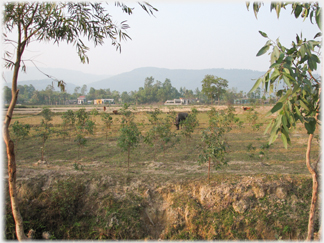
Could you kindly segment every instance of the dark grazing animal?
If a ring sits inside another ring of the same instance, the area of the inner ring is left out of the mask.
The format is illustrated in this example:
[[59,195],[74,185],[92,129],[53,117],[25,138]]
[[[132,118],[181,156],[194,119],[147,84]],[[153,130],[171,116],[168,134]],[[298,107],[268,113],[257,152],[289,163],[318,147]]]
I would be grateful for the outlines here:
[[115,114],[118,114],[118,110],[113,110],[114,115]]
[[179,129],[179,125],[182,123],[180,122],[186,120],[187,116],[188,118],[188,113],[180,112],[181,113],[177,113],[179,114],[177,115],[175,124],[177,128],[178,131]]

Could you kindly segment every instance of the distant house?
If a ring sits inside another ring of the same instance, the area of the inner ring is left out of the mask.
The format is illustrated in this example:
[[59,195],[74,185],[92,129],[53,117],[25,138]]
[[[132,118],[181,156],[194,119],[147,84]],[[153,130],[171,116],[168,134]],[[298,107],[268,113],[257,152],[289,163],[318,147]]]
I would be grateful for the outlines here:
[[81,96],[77,98],[77,102],[80,106],[80,104],[84,104],[86,101],[86,100],[85,96]]
[[114,99],[102,99],[103,103],[106,104],[115,104]]
[[114,99],[95,99],[94,102],[94,104],[115,104]]
[[94,102],[94,104],[102,104],[102,99],[95,99]]

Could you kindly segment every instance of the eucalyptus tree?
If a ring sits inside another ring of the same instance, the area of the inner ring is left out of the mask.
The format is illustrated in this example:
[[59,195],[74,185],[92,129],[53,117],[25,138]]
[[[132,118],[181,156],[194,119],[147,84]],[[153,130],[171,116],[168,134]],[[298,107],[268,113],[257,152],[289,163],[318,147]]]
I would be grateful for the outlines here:
[[12,126],[13,133],[14,135],[14,139],[16,143],[16,151],[18,148],[18,142],[24,139],[29,135],[30,129],[30,125],[28,124],[22,124],[18,121],[15,121]]
[[105,128],[106,132],[105,131],[106,135],[106,141],[108,136],[108,131],[111,127],[112,121],[113,123],[112,118],[112,116],[108,113],[101,113],[101,119],[104,123],[104,125],[106,129]]
[[[24,232],[23,225],[23,220],[20,214],[18,206],[16,187],[16,165],[14,149],[14,144],[10,138],[9,127],[18,96],[17,82],[20,69],[26,70],[26,66],[23,57],[25,51],[31,41],[46,42],[52,41],[58,44],[65,42],[74,45],[82,63],[90,62],[87,53],[89,47],[84,44],[82,37],[93,43],[95,46],[104,44],[105,39],[110,39],[112,44],[117,50],[121,51],[121,41],[126,40],[130,38],[125,31],[130,26],[124,21],[116,25],[112,18],[108,13],[106,3],[76,2],[5,2],[3,8],[3,39],[5,44],[9,44],[14,46],[15,53],[5,50],[4,54],[5,67],[13,70],[12,85],[12,97],[5,118],[4,116],[3,136],[6,146],[8,161],[9,187],[9,191],[13,216],[15,220],[17,240],[23,240],[27,238]],[[138,4],[149,14],[152,14],[158,10],[146,2]],[[124,13],[131,15],[134,9],[116,1],[115,5],[121,8]],[[64,81],[60,80],[56,80],[59,87],[64,91]],[[9,39],[8,33],[16,34],[15,40]]]
[[53,128],[53,124],[50,123],[51,120],[52,122],[53,116],[53,112],[48,108],[46,107],[45,106],[40,114],[42,115],[43,119],[41,120],[41,124],[39,128],[37,128],[37,131],[39,131],[38,136],[40,136],[42,140],[41,155],[41,161],[45,160],[44,159],[45,147],[46,142],[50,136],[54,131]]
[[131,150],[135,148],[139,143],[141,135],[141,133],[138,128],[137,125],[134,120],[135,119],[134,114],[134,113],[129,110],[129,106],[126,102],[122,110],[121,109],[122,118],[120,126],[118,139],[117,144],[122,150],[127,151],[128,171],[129,171],[130,154]]
[[[295,2],[291,3],[280,2],[270,3],[270,11],[275,10],[278,18],[282,9],[286,9],[289,4],[295,18],[309,19],[312,24],[316,23],[319,29],[319,33],[314,33],[314,38],[310,40],[302,37],[302,34],[296,36],[296,41],[292,41],[291,47],[285,47],[280,43],[279,38],[274,41],[270,39],[266,33],[259,31],[262,37],[266,38],[268,42],[258,51],[257,56],[260,56],[266,53],[270,54],[270,61],[271,65],[265,74],[257,80],[250,92],[254,91],[262,84],[266,91],[271,94],[278,83],[284,83],[285,87],[278,90],[275,94],[280,98],[269,112],[268,115],[276,115],[269,124],[265,132],[270,131],[270,137],[269,144],[275,141],[279,134],[285,147],[291,143],[289,134],[296,126],[300,121],[308,135],[308,139],[306,153],[306,165],[312,177],[313,182],[312,195],[309,217],[307,240],[312,240],[314,235],[314,222],[318,193],[318,164],[320,160],[320,155],[312,164],[310,156],[312,141],[317,127],[321,125],[320,112],[321,78],[314,75],[320,62],[321,50],[321,40],[315,40],[322,36],[321,25],[321,8],[318,2],[304,3]],[[262,4],[256,1],[253,5],[253,10],[256,17]],[[246,4],[249,10],[250,2]]]
[[186,142],[188,146],[188,143],[189,139],[191,139],[193,133],[196,127],[199,126],[199,123],[197,118],[198,110],[194,108],[193,107],[191,112],[186,119],[180,122],[180,123],[182,126],[181,134],[186,138]]
[[62,114],[61,119],[62,117],[62,122],[63,132],[62,130],[63,138],[63,142],[64,140],[66,135],[70,134],[71,135],[73,127],[74,129],[75,119],[75,113],[70,109],[68,110]]
[[167,116],[163,118],[159,116],[163,113],[160,109],[156,108],[152,114],[150,114],[149,120],[151,124],[151,128],[150,129],[144,137],[144,142],[148,144],[153,147],[154,160],[155,162],[156,154],[156,150],[155,148],[159,141],[163,150],[164,156],[165,156],[166,145],[170,142],[175,135],[176,134],[171,131],[172,124],[173,123],[169,121],[170,117]]

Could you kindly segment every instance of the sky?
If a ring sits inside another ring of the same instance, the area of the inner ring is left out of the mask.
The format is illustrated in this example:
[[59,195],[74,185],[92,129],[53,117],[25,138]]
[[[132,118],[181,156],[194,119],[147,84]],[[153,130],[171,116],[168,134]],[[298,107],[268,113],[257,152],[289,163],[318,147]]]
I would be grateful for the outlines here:
[[[265,71],[269,68],[269,55],[256,57],[256,53],[268,40],[260,35],[259,30],[267,33],[270,39],[274,41],[279,37],[281,43],[289,48],[292,41],[296,41],[296,34],[302,33],[305,38],[313,38],[319,30],[316,24],[311,24],[309,20],[296,19],[291,13],[290,6],[286,11],[282,11],[278,20],[275,11],[271,12],[269,3],[265,3],[261,9],[256,19],[251,7],[249,12],[244,1],[182,1],[178,0],[172,1],[150,0],[151,4],[159,10],[152,17],[145,13],[135,1],[125,2],[135,8],[132,16],[125,14],[110,1],[109,12],[116,23],[126,20],[130,27],[126,33],[133,39],[122,42],[122,49],[121,53],[111,45],[111,41],[107,39],[104,45],[95,47],[89,42],[90,51],[88,53],[90,64],[82,64],[77,54],[74,46],[63,43],[58,44],[31,42],[27,48],[23,57],[24,60],[32,59],[39,67],[62,68],[81,71],[86,73],[115,75],[142,67],[154,67],[174,69],[205,69],[214,68],[237,69],[247,69]],[[32,62],[26,62],[27,66],[33,66]]]

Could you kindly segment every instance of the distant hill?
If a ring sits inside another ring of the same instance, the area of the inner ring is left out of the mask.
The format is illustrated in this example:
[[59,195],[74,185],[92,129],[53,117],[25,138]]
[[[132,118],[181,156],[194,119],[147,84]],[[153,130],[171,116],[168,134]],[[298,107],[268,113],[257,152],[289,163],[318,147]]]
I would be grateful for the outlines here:
[[248,70],[232,69],[209,69],[197,70],[175,69],[170,69],[150,67],[143,67],[145,68],[140,68],[104,79],[99,81],[88,84],[88,88],[92,87],[96,89],[105,89],[110,88],[110,90],[116,90],[121,92],[125,91],[129,92],[130,91],[138,90],[139,87],[143,87],[145,79],[152,76],[155,80],[159,80],[163,83],[167,78],[171,80],[172,85],[179,90],[180,87],[185,87],[194,91],[198,87],[201,91],[201,82],[207,74],[223,78],[229,81],[229,88],[236,87],[238,91],[248,92],[252,87],[255,82],[255,80],[264,74],[264,72]]
[[[177,69],[172,69],[149,67],[142,67],[115,76],[86,74],[81,72],[62,69],[46,68],[48,69],[42,69],[42,71],[60,80],[64,80],[67,84],[66,89],[68,93],[73,93],[76,86],[81,86],[86,83],[89,92],[90,87],[97,89],[106,89],[110,88],[111,91],[116,90],[120,92],[126,91],[128,92],[138,90],[139,88],[144,86],[145,79],[152,76],[155,81],[160,81],[163,83],[167,78],[171,80],[172,86],[179,90],[181,86],[194,91],[198,87],[201,91],[201,82],[207,74],[223,78],[229,81],[229,88],[236,87],[238,91],[248,92],[252,87],[255,82],[255,80],[264,74],[264,72],[250,70],[232,69],[205,69],[199,70]],[[52,80],[47,78],[35,68],[28,68],[27,74],[22,72],[19,75],[18,85],[27,85],[31,84],[38,90],[45,90],[47,86],[52,83]],[[11,86],[9,84],[12,76],[10,76],[11,72],[5,72],[5,77],[8,82],[3,85]],[[59,90],[56,86],[54,82],[55,90]]]
[[[19,72],[18,82],[26,81],[30,82],[34,80],[45,80],[48,78],[43,73],[54,77],[59,80],[63,80],[67,83],[70,83],[80,87],[84,84],[88,85],[90,83],[111,77],[111,75],[100,75],[84,73],[79,71],[57,68],[40,68],[41,72],[36,68],[34,67],[27,67],[27,72]],[[4,77],[7,82],[10,82],[12,78],[12,71],[4,71]]]
[[[18,85],[28,85],[32,84],[35,88],[37,90],[42,91],[40,90],[45,90],[48,85],[53,85],[55,91],[60,91],[60,89],[61,88],[57,87],[57,82],[53,82],[53,80],[49,79],[43,79],[41,80],[32,80],[22,81],[18,81]],[[66,92],[71,94],[74,93],[74,90],[77,85],[71,83],[66,83],[65,88]],[[7,85],[7,86],[11,88],[11,85]],[[82,85],[78,85],[78,86],[82,87]],[[88,89],[89,91],[89,88]]]

